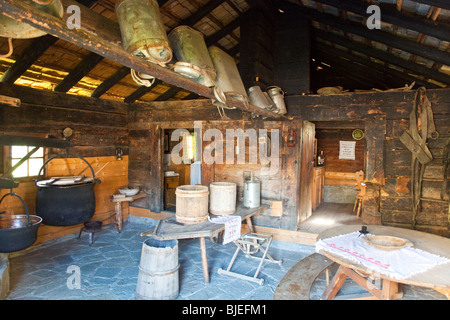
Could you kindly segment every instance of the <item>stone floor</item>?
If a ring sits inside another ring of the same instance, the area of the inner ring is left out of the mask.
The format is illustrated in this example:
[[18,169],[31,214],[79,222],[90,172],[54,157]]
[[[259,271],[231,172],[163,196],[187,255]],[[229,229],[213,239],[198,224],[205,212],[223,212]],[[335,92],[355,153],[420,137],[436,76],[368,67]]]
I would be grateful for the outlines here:
[[[80,239],[73,235],[39,246],[20,255],[16,255],[10,258],[11,270],[11,291],[6,300],[134,300],[139,270],[140,257],[144,238],[139,234],[154,228],[154,220],[142,218],[130,217],[120,234],[112,227],[107,225],[94,235],[94,243],[89,247],[88,234],[83,233]],[[272,242],[270,253],[274,258],[284,260],[282,265],[264,263],[259,276],[265,280],[263,285],[219,274],[218,269],[227,267],[236,248],[233,243],[225,245],[214,243],[207,239],[206,243],[210,275],[210,284],[204,284],[200,252],[198,240],[179,240],[180,283],[180,293],[177,300],[271,300],[278,283],[289,269],[301,259],[314,252],[314,247],[310,246],[277,241]],[[443,295],[431,289],[404,286],[404,300],[445,299]],[[241,253],[233,266],[233,270],[253,276],[258,264],[256,260],[246,258]],[[325,287],[325,276],[320,276],[313,288],[311,299],[319,299]],[[347,294],[362,292],[365,290],[348,280],[341,291]],[[78,288],[73,280],[78,274],[80,280]]]

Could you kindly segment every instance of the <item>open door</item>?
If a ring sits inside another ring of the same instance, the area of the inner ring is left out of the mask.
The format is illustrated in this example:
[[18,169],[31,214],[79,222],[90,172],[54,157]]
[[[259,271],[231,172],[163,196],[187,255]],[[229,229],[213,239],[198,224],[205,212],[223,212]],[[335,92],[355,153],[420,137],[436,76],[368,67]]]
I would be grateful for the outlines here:
[[301,171],[299,183],[300,184],[299,191],[300,189],[299,206],[299,216],[298,223],[302,222],[312,215],[312,190],[313,178],[314,156],[315,125],[308,121],[303,121],[302,124],[301,137],[299,145],[301,157],[300,171]]

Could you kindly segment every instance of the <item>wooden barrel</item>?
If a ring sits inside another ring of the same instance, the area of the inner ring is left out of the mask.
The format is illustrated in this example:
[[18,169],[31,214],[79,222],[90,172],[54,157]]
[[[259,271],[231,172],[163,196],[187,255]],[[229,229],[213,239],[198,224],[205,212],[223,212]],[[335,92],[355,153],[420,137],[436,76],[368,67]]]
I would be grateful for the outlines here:
[[170,240],[162,241],[150,238],[143,243],[139,268],[138,280],[136,290],[136,299],[141,300],[172,300],[177,298],[179,294],[179,279],[178,244],[178,240]]
[[210,213],[217,215],[226,215],[233,214],[236,210],[236,184],[231,182],[214,182],[210,184]]
[[176,188],[176,221],[186,224],[194,224],[203,222],[207,220],[209,214],[208,209],[209,191],[207,186],[195,185],[184,185]]

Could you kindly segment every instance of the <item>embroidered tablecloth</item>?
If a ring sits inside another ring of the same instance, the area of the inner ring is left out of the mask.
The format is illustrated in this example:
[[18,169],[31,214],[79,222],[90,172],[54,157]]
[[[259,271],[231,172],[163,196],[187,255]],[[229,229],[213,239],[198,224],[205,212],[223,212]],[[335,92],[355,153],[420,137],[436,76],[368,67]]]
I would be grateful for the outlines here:
[[376,248],[366,243],[362,239],[363,236],[359,231],[354,232],[329,238],[319,240],[316,244],[315,252],[325,251],[350,260],[350,261],[359,262],[373,272],[382,274],[394,279],[404,279],[418,273],[424,272],[439,264],[448,263],[450,269],[450,260],[446,258],[418,249],[411,247],[406,247],[395,250],[384,250]]

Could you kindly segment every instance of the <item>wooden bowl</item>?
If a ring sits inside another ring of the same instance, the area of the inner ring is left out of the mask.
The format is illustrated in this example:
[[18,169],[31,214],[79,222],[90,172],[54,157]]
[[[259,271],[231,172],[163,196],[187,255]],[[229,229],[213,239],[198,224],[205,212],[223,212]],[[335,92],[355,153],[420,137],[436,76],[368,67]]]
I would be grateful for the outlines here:
[[400,249],[406,247],[410,247],[414,244],[410,241],[402,238],[390,236],[366,236],[362,238],[364,242],[372,246],[382,250],[395,250]]

